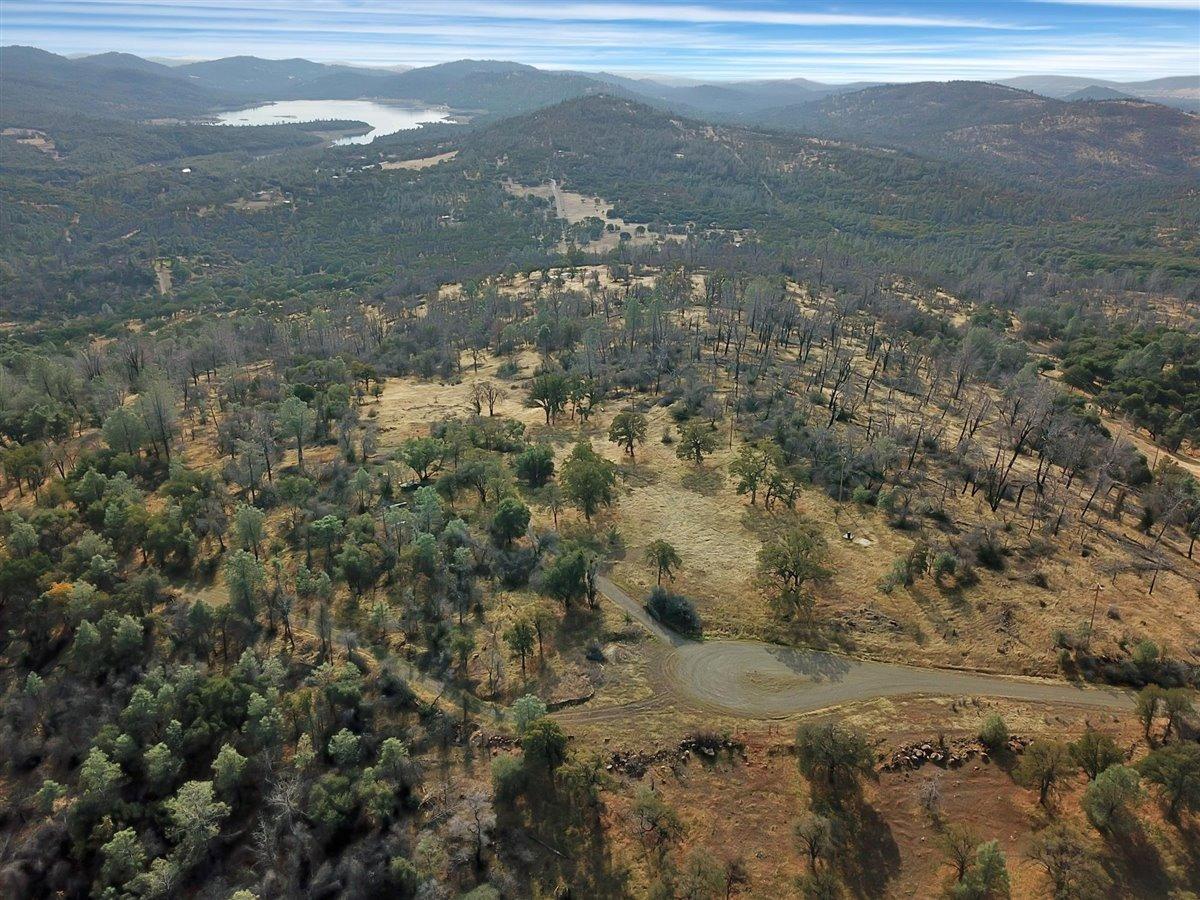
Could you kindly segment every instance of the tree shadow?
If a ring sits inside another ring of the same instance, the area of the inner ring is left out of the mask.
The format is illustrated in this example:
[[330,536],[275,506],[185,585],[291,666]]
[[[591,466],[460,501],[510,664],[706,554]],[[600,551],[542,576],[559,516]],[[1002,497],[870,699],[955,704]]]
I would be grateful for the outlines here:
[[723,488],[725,481],[724,473],[720,469],[698,468],[683,475],[680,480],[681,486],[700,495],[708,497],[715,496]]
[[[1106,841],[1108,864],[1106,868],[1115,885],[1122,889],[1121,893],[1136,896],[1168,896],[1176,886],[1166,869],[1160,852],[1140,822],[1136,822],[1126,831],[1110,836]],[[1196,864],[1189,867],[1195,881]]]
[[784,647],[768,647],[768,653],[795,672],[814,680],[841,681],[851,669],[851,662],[843,657],[819,651],[807,651]]
[[875,808],[866,802],[858,790],[826,800],[822,812],[834,820],[838,833],[839,848],[832,863],[850,892],[857,897],[882,897],[887,894],[889,882],[900,870],[901,862],[900,851],[890,826]]
[[547,785],[531,785],[522,799],[512,806],[496,805],[498,833],[504,835],[510,870],[521,874],[530,889],[525,895],[599,897],[630,896],[628,871],[614,866],[602,823],[602,800],[579,809],[568,794]]

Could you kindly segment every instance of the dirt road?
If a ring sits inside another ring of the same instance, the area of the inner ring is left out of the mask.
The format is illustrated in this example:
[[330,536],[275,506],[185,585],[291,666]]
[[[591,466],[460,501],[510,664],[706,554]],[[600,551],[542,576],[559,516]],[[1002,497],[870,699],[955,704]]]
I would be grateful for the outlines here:
[[673,648],[656,668],[678,700],[702,708],[752,718],[777,718],[877,697],[911,695],[984,696],[1120,710],[1133,709],[1133,696],[1126,691],[1073,685],[1056,681],[863,661],[822,652],[802,650],[749,641],[692,642],[663,627],[646,613],[643,607],[605,576],[597,579],[598,590],[659,640]]

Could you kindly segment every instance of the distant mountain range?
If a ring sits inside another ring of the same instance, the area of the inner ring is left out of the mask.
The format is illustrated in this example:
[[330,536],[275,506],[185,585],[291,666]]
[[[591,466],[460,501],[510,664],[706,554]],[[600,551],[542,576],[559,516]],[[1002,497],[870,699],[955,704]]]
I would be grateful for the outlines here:
[[[125,53],[105,53],[72,59],[32,48],[11,46],[0,48],[0,74],[6,86],[5,112],[44,109],[47,104],[97,115],[137,118],[194,114],[260,100],[381,98],[449,105],[491,117],[514,114],[574,97],[603,92],[631,98],[680,113],[733,121],[752,121],[768,110],[804,104],[881,85],[874,83],[829,84],[801,78],[712,82],[661,77],[544,70],[512,62],[466,60],[405,70],[318,63],[303,59],[272,60],[241,56],[170,66]],[[1200,75],[1124,83],[1069,76],[1028,76],[998,83],[1055,99],[1098,100],[1137,98],[1192,111],[1200,111]]]
[[711,83],[540,69],[512,62],[465,60],[402,71],[323,64],[302,59],[268,60],[244,56],[170,66],[118,52],[71,59],[29,47],[0,48],[0,125],[42,128],[63,114],[135,120],[195,116],[267,100],[372,98],[443,105],[468,113],[476,124],[542,109],[572,99],[603,94],[688,118],[767,128],[908,151],[935,159],[976,162],[1022,177],[1092,179],[1116,173],[1175,176],[1196,171],[1200,153],[1200,118],[1145,98],[1173,98],[1180,103],[1200,93],[1200,77],[1190,76],[1124,84],[1065,77],[1012,78],[1008,84],[960,81],[899,84],[826,84],[805,79],[757,80]]
[[1003,80],[998,83],[1058,99],[1117,99],[1094,95],[1098,89],[1105,88],[1121,94],[1193,112],[1200,112],[1200,74],[1168,77],[1145,81],[1123,82],[1073,76],[1025,76]]
[[990,165],[1021,175],[1050,178],[1103,177],[1106,173],[1179,175],[1195,171],[1200,164],[1200,117],[1143,100],[1081,97],[1077,102],[1048,98],[1029,91],[985,82],[931,82],[882,86],[767,111],[759,117],[762,124],[800,132],[904,149],[928,157]]

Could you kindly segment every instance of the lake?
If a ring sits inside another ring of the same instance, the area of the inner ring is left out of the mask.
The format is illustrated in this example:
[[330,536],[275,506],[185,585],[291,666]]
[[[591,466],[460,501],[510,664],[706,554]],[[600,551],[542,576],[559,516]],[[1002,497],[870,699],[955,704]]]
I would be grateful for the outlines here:
[[334,145],[368,144],[378,137],[418,127],[422,124],[449,121],[449,110],[444,108],[414,108],[364,100],[297,100],[275,102],[245,109],[222,113],[216,116],[214,124],[233,126],[250,126],[283,124],[331,120],[351,120],[365,122],[372,129],[366,134],[341,138],[334,141]]

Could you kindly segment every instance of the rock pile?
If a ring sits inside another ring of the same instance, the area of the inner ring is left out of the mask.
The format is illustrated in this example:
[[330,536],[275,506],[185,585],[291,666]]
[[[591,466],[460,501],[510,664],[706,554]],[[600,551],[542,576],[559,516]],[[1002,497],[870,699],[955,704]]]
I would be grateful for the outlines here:
[[[929,762],[942,767],[957,768],[972,759],[978,758],[983,762],[989,761],[990,750],[977,739],[961,739],[948,742],[942,740],[909,744],[899,747],[883,757],[879,771],[889,772],[910,769],[917,769]],[[1014,754],[1020,754],[1030,742],[1027,738],[1012,735],[1006,746],[1008,751]]]
[[605,766],[607,771],[619,773],[640,780],[653,766],[664,764],[671,766],[685,765],[696,755],[712,760],[723,752],[732,757],[735,753],[740,755],[744,754],[745,744],[737,739],[715,734],[699,733],[688,736],[675,747],[662,749],[652,753],[641,751],[614,751]]

